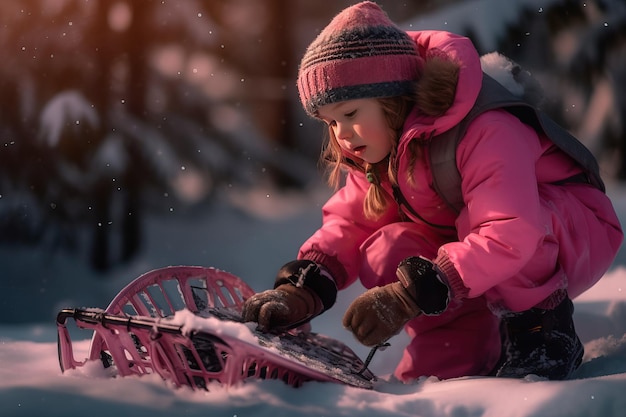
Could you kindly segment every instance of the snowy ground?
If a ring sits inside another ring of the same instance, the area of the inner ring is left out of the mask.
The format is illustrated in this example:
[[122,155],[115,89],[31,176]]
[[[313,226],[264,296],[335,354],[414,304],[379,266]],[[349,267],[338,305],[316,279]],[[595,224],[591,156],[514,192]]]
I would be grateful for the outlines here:
[[[26,416],[109,416],[117,414],[127,416],[283,416],[452,416],[456,417],[485,416],[537,416],[600,417],[623,416],[626,404],[626,257],[621,253],[614,266],[594,288],[575,301],[575,321],[586,348],[585,361],[573,380],[562,382],[484,378],[464,378],[442,381],[431,378],[405,385],[381,381],[372,392],[328,383],[308,383],[298,390],[276,381],[259,381],[228,389],[213,385],[208,392],[195,392],[185,388],[176,390],[157,376],[110,379],[90,367],[62,374],[58,365],[54,315],[60,307],[105,307],[114,294],[134,277],[150,269],[173,264],[191,264],[220,267],[242,277],[256,290],[265,289],[271,282],[276,268],[294,256],[297,246],[319,223],[319,207],[325,192],[314,192],[306,198],[264,192],[254,196],[256,202],[245,207],[256,207],[255,217],[221,203],[206,216],[174,222],[161,218],[150,221],[144,254],[131,265],[112,272],[107,277],[95,276],[60,255],[43,258],[29,251],[0,249],[2,300],[0,307],[6,318],[9,311],[22,312],[16,319],[0,321],[0,410],[3,417]],[[314,321],[314,330],[343,340],[363,357],[367,354],[340,325],[340,318],[348,302],[361,289],[356,287],[343,293],[334,309]],[[390,374],[404,339],[398,336],[387,351],[377,353],[371,369],[380,376]],[[614,189],[612,193],[618,212],[626,214],[626,191]],[[77,344],[84,356],[89,344],[86,336]],[[26,301],[28,294],[36,299],[35,303]],[[290,212],[279,211],[279,207],[289,207]]]

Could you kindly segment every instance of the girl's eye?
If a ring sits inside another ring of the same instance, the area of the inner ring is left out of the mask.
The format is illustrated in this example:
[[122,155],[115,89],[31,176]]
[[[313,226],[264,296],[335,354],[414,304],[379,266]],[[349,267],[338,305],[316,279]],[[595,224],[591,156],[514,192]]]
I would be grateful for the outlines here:
[[355,110],[345,114],[345,117],[350,118],[354,117],[356,115],[357,111],[358,110]]

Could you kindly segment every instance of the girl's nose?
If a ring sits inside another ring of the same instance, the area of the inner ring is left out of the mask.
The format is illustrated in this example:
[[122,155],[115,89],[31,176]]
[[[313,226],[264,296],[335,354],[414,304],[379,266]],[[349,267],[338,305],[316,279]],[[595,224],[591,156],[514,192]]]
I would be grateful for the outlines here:
[[337,123],[336,126],[335,131],[335,135],[338,139],[345,140],[350,138],[351,134],[351,130],[348,125],[347,125],[343,123]]

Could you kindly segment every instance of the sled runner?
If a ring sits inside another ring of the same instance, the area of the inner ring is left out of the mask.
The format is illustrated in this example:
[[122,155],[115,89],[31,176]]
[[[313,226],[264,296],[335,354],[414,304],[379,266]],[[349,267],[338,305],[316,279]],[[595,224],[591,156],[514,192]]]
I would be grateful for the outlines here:
[[[94,309],[65,309],[59,312],[57,317],[59,361],[62,371],[81,367],[89,361],[101,361],[105,367],[112,368],[117,376],[143,375],[155,373],[179,386],[189,386],[195,389],[207,389],[209,383],[216,382],[230,386],[250,378],[277,379],[297,388],[308,380],[340,383],[371,390],[375,376],[351,349],[340,341],[316,333],[297,331],[276,335],[257,331],[253,323],[242,323],[240,316],[243,301],[255,292],[237,276],[214,268],[181,266],[158,269],[144,274],[128,285],[115,297],[106,310]],[[75,360],[70,332],[67,327],[69,318],[75,322],[76,327],[93,331],[88,357],[84,361]]]

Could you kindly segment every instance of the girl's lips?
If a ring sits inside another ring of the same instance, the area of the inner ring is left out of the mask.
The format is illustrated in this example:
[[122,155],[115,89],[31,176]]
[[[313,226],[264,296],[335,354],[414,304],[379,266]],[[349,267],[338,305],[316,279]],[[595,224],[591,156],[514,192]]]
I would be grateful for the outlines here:
[[356,155],[358,155],[362,154],[365,150],[366,146],[362,145],[364,146],[358,146],[351,151]]

